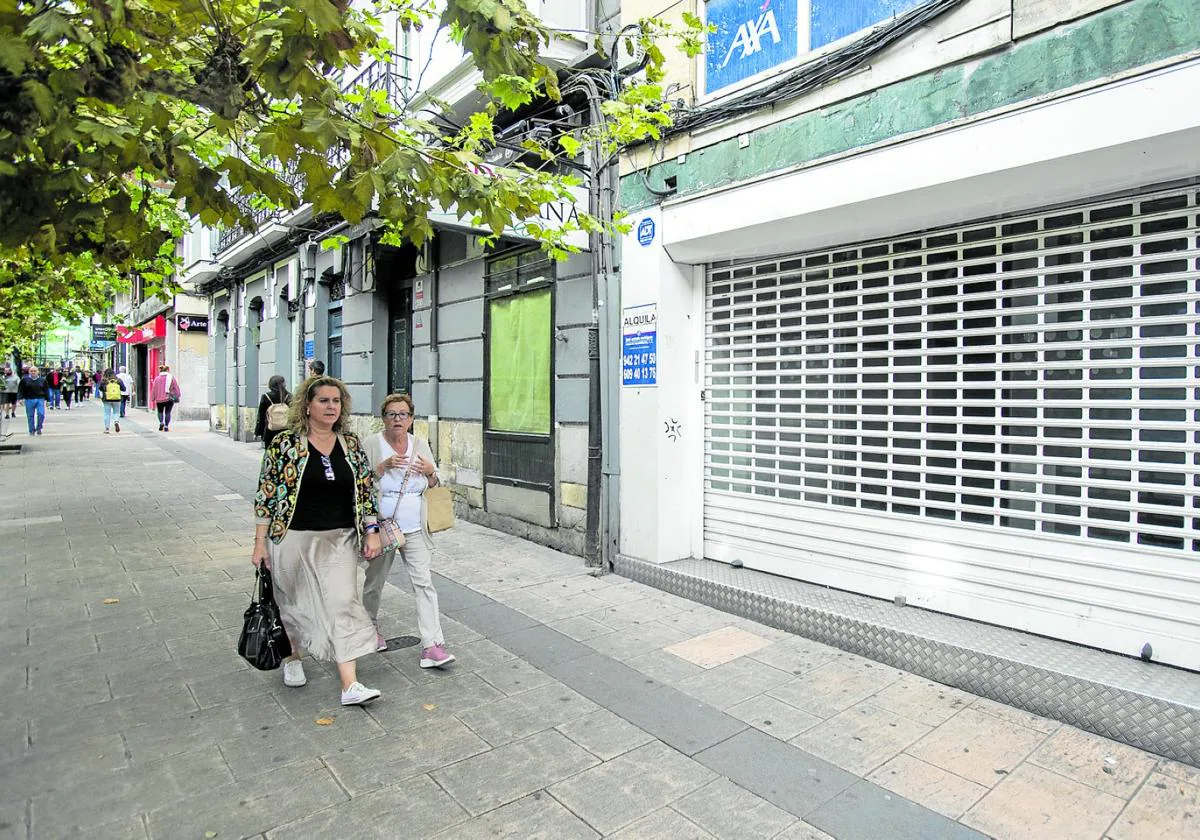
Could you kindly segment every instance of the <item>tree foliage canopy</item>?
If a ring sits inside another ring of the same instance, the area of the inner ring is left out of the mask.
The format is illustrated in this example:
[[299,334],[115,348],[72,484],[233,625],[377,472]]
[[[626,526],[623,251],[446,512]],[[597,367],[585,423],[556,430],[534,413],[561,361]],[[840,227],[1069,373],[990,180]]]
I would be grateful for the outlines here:
[[[655,136],[670,121],[657,80],[663,55],[655,43],[666,31],[658,21],[638,33],[650,65],[636,83],[608,84],[605,120],[522,143],[538,165],[486,166],[483,158],[497,143],[497,120],[539,98],[559,99],[561,73],[539,57],[552,36],[521,0],[446,0],[438,15],[422,0],[376,0],[357,8],[342,0],[0,0],[0,330],[9,337],[31,299],[58,302],[90,300],[82,286],[116,282],[135,271],[153,283],[170,278],[174,239],[187,216],[211,226],[249,224],[251,207],[289,209],[311,204],[315,215],[333,213],[353,223],[374,211],[396,239],[419,243],[431,233],[428,212],[452,206],[495,232],[537,215],[543,203],[565,195],[572,180],[558,164],[586,147],[609,151],[624,143]],[[405,29],[447,26],[481,70],[481,108],[462,125],[447,121],[433,105],[417,114],[378,87],[351,82],[371,62],[388,62],[396,47],[381,35],[385,16]],[[698,20],[675,34],[690,53],[699,49]],[[550,250],[561,249],[561,233],[542,231]],[[580,224],[595,228],[611,222],[583,216]]]

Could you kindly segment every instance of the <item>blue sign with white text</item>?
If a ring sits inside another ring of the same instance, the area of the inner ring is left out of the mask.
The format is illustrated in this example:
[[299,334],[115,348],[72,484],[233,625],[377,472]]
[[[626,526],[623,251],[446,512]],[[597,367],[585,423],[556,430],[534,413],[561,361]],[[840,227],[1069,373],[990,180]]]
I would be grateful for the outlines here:
[[798,55],[798,25],[800,0],[711,0],[706,5],[706,22],[716,27],[716,31],[709,34],[706,47],[705,93],[712,93],[793,59]]
[[306,359],[313,359],[315,354],[314,340],[306,340],[304,343],[304,355]]
[[655,224],[652,218],[647,217],[642,219],[637,228],[637,235],[639,243],[643,246],[648,246],[653,242],[655,234]]
[[622,386],[657,386],[657,303],[624,308],[622,315]]
[[926,0],[811,0],[810,49],[815,50],[865,29],[898,16],[928,1]]

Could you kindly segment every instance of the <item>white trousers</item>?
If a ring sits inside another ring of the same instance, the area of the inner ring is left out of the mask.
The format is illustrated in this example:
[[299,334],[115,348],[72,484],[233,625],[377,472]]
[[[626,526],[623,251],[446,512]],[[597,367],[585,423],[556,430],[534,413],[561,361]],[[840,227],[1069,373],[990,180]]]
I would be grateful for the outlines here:
[[[445,642],[441,626],[437,594],[432,584],[431,569],[432,553],[422,532],[406,533],[406,545],[399,551],[411,583],[422,649]],[[390,573],[397,551],[393,548],[368,563],[364,584],[362,602],[373,622],[378,626],[378,613],[384,585]]]

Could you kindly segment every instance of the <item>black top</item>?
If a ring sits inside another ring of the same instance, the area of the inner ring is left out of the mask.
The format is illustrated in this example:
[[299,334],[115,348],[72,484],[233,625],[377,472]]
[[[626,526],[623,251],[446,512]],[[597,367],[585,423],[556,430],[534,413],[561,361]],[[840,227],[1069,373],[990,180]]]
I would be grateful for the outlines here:
[[329,481],[321,453],[310,445],[307,463],[301,478],[295,509],[289,529],[303,531],[318,531],[347,528],[355,528],[354,509],[355,476],[339,441],[335,441],[334,447],[328,458],[335,479]]
[[18,393],[21,399],[45,399],[48,394],[46,381],[44,376],[40,376],[36,378],[26,375],[22,379],[18,387]]

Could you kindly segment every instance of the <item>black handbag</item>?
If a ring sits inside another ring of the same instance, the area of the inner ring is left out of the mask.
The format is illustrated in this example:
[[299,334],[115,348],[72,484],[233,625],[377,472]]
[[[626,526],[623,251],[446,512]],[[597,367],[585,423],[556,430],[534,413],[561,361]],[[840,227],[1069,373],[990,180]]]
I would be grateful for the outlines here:
[[237,652],[257,670],[273,670],[279,668],[283,661],[292,654],[290,641],[281,623],[278,606],[275,601],[270,571],[263,565],[259,565],[256,580],[257,597],[253,599],[244,614],[244,626],[238,642]]

